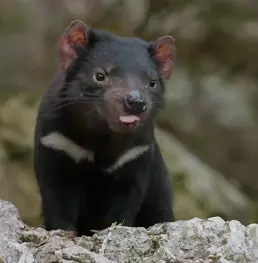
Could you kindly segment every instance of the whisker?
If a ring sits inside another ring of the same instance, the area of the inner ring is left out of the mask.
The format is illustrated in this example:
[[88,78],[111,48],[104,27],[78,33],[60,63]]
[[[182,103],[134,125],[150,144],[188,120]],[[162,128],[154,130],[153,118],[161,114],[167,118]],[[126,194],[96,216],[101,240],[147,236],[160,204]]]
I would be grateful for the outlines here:
[[[89,100],[80,100],[70,99],[72,100],[68,100],[60,102],[54,107],[46,110],[47,111],[40,111],[40,113],[44,115],[49,114],[55,111],[57,111],[69,106],[70,107],[77,104],[84,104],[86,105],[90,103],[96,103],[96,100],[91,101]],[[100,100],[98,103],[100,102],[103,103],[105,102]]]
[[[104,102],[103,98],[97,97],[94,98],[90,97],[78,97],[80,96],[76,97],[74,96],[59,98],[61,97],[58,98],[58,97],[58,95],[52,95],[54,96],[50,95],[52,96],[48,96],[48,98],[46,98],[47,101],[49,97],[55,98],[55,97],[59,99],[57,100],[59,101],[58,102],[74,101],[79,103],[82,102],[100,102],[98,101]],[[159,100],[155,100],[157,101],[152,101],[152,104],[161,104],[163,103]],[[55,103],[54,101],[53,103]]]
[[[98,99],[92,98],[76,98],[72,97],[70,98],[65,98],[59,99],[56,101],[57,103],[64,102],[74,101],[75,102],[94,102],[103,101],[103,99],[99,98]],[[53,103],[55,103],[54,101]]]
[[73,95],[79,95],[81,94],[86,95],[99,96],[99,93],[93,92],[84,92],[86,91],[78,92],[63,91],[59,91],[58,94]]
[[68,103],[60,105],[59,105],[53,108],[52,108],[45,110],[41,110],[39,113],[42,115],[40,116],[44,115],[49,114],[55,111],[57,111],[65,107],[74,105],[75,103]]
[[70,102],[79,103],[91,103],[98,102],[96,103],[103,102],[103,99],[99,98],[98,99],[92,98],[79,98],[71,97],[69,98],[57,98],[56,100],[52,101],[50,100],[49,102],[49,98],[44,99],[42,102],[42,103],[53,104],[57,104]]
[[[44,114],[47,113],[48,113],[59,110],[63,108],[68,106],[72,106],[80,103],[83,104],[87,104],[90,102],[80,101],[80,102],[73,100],[69,101],[64,101],[60,103],[57,104],[56,107],[45,110],[47,111],[43,111],[39,112]],[[94,102],[95,101],[91,102],[94,103]]]
[[[94,94],[83,92],[78,92],[70,93],[64,92],[60,92],[56,94],[48,94],[48,97],[60,97],[64,98],[69,97],[67,98],[71,97],[75,97],[90,98],[100,98],[100,96],[96,94]],[[61,95],[66,95],[64,96]]]

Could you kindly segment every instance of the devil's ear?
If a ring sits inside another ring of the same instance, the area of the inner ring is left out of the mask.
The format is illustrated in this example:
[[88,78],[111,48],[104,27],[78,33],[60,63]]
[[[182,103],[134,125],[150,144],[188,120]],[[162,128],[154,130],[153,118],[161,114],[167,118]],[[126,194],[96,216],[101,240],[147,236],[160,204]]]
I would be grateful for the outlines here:
[[171,36],[163,36],[158,39],[151,44],[152,53],[157,63],[158,67],[160,73],[164,79],[168,79],[171,76],[173,67],[173,59],[175,51],[174,40]]
[[84,23],[78,20],[75,20],[67,27],[60,40],[59,47],[60,64],[62,70],[66,70],[77,57],[76,48],[76,46],[83,46],[87,45],[88,41],[88,37],[89,29]]

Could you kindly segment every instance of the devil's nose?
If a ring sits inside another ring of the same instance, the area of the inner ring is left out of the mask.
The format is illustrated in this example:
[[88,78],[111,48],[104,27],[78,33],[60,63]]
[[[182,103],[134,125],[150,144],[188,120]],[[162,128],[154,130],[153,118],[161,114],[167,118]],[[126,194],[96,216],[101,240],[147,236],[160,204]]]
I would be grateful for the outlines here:
[[128,111],[133,114],[139,114],[145,111],[146,111],[147,107],[147,103],[145,99],[142,94],[138,91],[131,91],[125,98],[125,106],[127,110]]

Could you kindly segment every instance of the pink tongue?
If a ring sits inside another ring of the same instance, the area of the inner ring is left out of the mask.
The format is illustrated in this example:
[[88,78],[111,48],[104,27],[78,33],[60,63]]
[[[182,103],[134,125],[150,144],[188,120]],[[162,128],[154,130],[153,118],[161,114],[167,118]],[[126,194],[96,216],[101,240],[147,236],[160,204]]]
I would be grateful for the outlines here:
[[133,123],[139,120],[139,117],[138,117],[134,115],[130,115],[128,116],[119,116],[120,121],[124,123]]

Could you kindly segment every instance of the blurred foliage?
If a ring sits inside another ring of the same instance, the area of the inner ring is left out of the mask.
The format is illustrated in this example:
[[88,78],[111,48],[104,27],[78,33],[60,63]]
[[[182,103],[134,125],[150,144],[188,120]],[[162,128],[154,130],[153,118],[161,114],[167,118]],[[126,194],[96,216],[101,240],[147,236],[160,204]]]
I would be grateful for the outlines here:
[[37,187],[33,172],[32,171],[32,151],[36,108],[37,104],[31,105],[25,95],[17,95],[4,103],[0,109],[0,192],[1,199],[6,199],[18,205],[21,213],[21,217],[29,224],[40,224],[40,220],[39,216],[40,212],[40,201]]
[[[257,172],[258,168],[258,91],[257,86],[258,58],[258,2],[254,0],[179,0],[129,0],[54,0],[11,0],[0,1],[0,103],[0,177],[0,198],[11,200],[19,207],[24,220],[32,224],[39,224],[39,199],[32,167],[32,154],[35,113],[39,97],[50,81],[57,67],[58,60],[57,51],[58,38],[73,19],[80,19],[92,27],[105,29],[122,36],[138,36],[151,40],[166,34],[174,35],[176,46],[176,65],[172,79],[168,81],[166,93],[167,107],[160,115],[158,124],[169,133],[175,136],[195,155],[221,174],[236,188],[255,202],[258,198]],[[179,170],[180,177],[175,177],[176,192],[180,205],[185,207],[184,212],[180,213],[180,218],[216,214],[216,208],[210,207],[187,192],[184,171]],[[258,219],[255,207],[249,220]],[[241,218],[240,215],[228,213],[229,217]],[[175,163],[172,157],[168,162]]]

